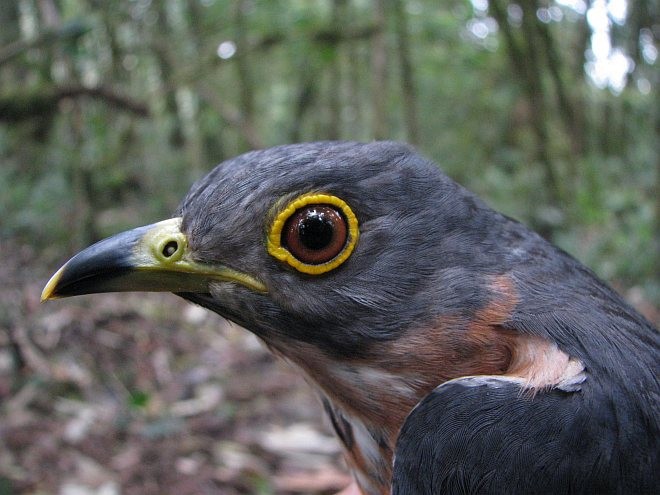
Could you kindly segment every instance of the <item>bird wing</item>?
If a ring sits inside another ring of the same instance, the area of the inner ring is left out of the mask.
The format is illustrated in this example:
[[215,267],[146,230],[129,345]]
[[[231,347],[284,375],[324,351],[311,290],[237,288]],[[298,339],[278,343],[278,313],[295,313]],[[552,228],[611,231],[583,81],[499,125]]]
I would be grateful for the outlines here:
[[[410,414],[402,427],[395,451],[393,490],[394,495],[435,494],[522,494],[545,493],[559,494],[592,493],[654,493],[660,483],[657,471],[657,440],[640,438],[623,439],[613,424],[635,418],[616,418],[621,413],[599,388],[597,383],[584,382],[589,389],[586,395],[583,391],[554,389],[531,393],[520,379],[490,376],[460,378],[444,383],[422,400]],[[641,443],[638,450],[628,440]]]

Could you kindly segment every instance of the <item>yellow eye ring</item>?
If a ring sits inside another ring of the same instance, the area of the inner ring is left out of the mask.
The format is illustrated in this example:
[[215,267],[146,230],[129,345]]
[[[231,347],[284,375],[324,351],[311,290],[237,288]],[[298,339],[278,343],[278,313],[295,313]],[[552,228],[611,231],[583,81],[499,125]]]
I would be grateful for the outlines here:
[[300,272],[315,275],[325,273],[341,265],[351,254],[359,238],[358,219],[346,202],[333,195],[310,193],[298,197],[277,214],[270,228],[267,238],[268,253],[277,259],[285,262]]

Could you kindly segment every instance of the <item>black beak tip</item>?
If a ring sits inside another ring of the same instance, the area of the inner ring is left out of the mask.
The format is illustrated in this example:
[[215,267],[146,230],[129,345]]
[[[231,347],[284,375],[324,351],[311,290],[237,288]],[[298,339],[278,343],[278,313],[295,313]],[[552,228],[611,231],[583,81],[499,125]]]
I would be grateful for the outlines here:
[[131,260],[131,249],[143,229],[138,229],[99,242],[78,253],[65,264],[53,275],[44,288],[41,295],[41,302],[53,299],[86,294],[110,291],[108,283],[135,268]]

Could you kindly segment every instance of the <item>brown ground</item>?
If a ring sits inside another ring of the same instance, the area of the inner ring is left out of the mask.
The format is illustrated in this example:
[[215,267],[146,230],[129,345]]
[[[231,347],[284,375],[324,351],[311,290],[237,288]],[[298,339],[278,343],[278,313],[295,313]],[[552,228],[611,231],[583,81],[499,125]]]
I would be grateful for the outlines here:
[[45,269],[36,274],[34,254],[29,248],[0,243],[0,248],[16,260],[0,270],[0,337],[0,494],[114,495],[173,494],[322,494],[336,492],[348,483],[337,444],[322,417],[321,408],[310,388],[289,367],[276,361],[248,332],[170,294],[112,294],[81,297],[39,304],[39,294],[49,274]]

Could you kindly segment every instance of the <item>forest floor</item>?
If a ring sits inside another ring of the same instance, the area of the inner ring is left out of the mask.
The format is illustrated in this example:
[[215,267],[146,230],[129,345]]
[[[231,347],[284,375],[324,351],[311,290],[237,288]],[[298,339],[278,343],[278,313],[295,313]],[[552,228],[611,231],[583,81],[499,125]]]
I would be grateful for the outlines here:
[[0,364],[0,494],[106,495],[195,494],[324,494],[338,491],[349,482],[337,443],[323,417],[321,407],[311,388],[288,366],[274,358],[250,333],[170,294],[111,294],[80,297],[40,304],[39,297],[50,270],[39,268],[33,249],[0,241],[0,247],[9,257],[0,273]]

